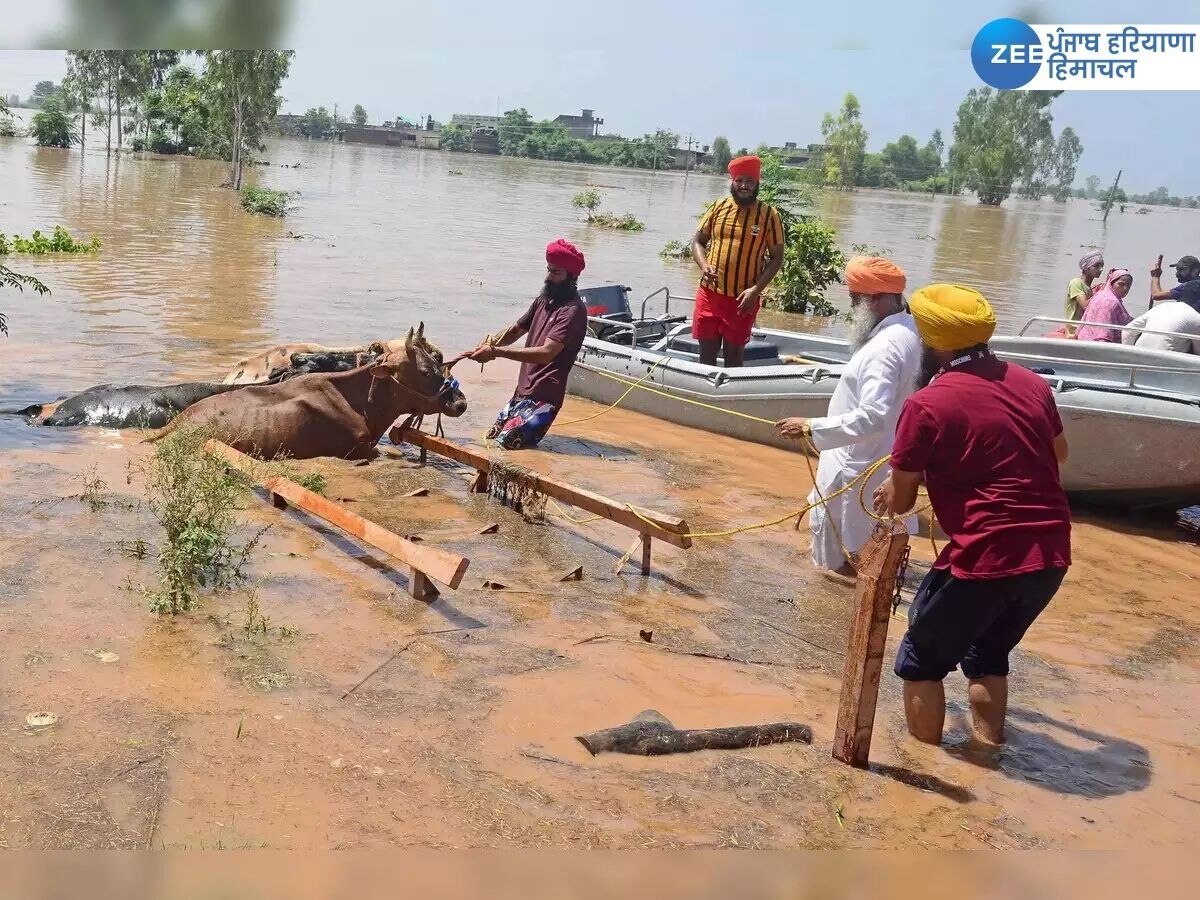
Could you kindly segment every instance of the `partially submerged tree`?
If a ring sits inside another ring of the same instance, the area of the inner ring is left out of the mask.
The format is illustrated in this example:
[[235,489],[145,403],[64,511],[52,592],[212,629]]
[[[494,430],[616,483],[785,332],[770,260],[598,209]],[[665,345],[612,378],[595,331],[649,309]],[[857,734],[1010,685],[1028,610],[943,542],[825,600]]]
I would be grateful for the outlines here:
[[43,101],[42,108],[34,115],[30,128],[30,132],[40,147],[68,148],[79,141],[79,135],[73,130],[73,121],[66,111],[61,97],[56,94],[48,97]]
[[841,109],[836,117],[830,113],[826,113],[823,119],[821,129],[825,145],[824,161],[825,165],[824,180],[826,185],[839,189],[851,188],[858,182],[865,155],[865,148],[868,134],[861,120],[861,106],[856,96],[848,92],[844,97]]
[[277,113],[281,102],[278,90],[289,69],[294,51],[256,50],[204,50],[206,69],[204,80],[213,115],[212,126],[228,146],[228,156],[231,163],[230,187],[240,191],[247,152],[259,148],[264,130]]
[[363,126],[367,124],[368,118],[367,112],[361,104],[356,104],[353,109],[352,117],[353,121],[356,126]]

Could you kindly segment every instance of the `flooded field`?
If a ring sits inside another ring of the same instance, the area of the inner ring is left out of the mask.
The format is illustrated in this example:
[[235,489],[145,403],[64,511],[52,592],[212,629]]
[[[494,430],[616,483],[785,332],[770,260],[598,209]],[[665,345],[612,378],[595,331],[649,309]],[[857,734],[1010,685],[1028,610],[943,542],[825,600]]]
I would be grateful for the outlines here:
[[[897,680],[885,669],[870,772],[850,770],[829,759],[852,589],[810,572],[807,529],[774,528],[678,550],[656,544],[653,576],[615,567],[635,535],[611,522],[575,524],[555,512],[540,526],[469,491],[456,466],[418,466],[414,453],[361,466],[323,461],[302,465],[329,477],[327,495],[383,525],[471,557],[464,585],[427,604],[408,597],[406,575],[311,519],[249,497],[241,532],[271,526],[251,558],[248,581],[174,620],[147,611],[161,533],[146,506],[144,466],[152,450],[131,431],[36,429],[0,416],[0,847],[615,847],[1118,847],[1184,844],[1200,822],[1197,548],[1157,523],[1077,518],[1072,574],[1015,657],[1009,746],[985,752],[967,742],[962,678],[950,678],[946,748],[926,749],[905,738]],[[9,261],[47,281],[53,296],[1,295],[14,334],[0,343],[0,406],[102,383],[216,378],[243,353],[284,338],[346,344],[400,334],[418,319],[449,354],[510,320],[538,288],[545,240],[563,233],[589,254],[585,280],[690,291],[692,271],[656,257],[666,239],[686,236],[701,203],[725,190],[721,180],[441,154],[276,141],[258,180],[301,193],[297,210],[282,222],[247,216],[233,203],[218,163],[65,153],[0,142],[0,231],[59,225],[105,241],[95,258]],[[697,532],[750,524],[795,510],[811,487],[803,458],[617,412],[559,432],[519,463],[614,497],[685,517]],[[1101,236],[1088,204],[980,209],[967,201],[862,193],[823,200],[845,240],[889,247],[918,283],[934,277],[978,284],[996,303],[1008,331],[1030,314],[1053,313],[1080,246]],[[814,743],[659,758],[588,755],[575,736],[620,724],[653,707],[681,728],[792,721],[812,726]],[[1113,263],[1143,268],[1156,252],[1182,253],[1194,212],[1113,217],[1105,245]],[[456,369],[472,407],[446,428],[453,439],[475,440],[512,386],[512,366]],[[585,182],[605,185],[606,207],[645,219],[644,234],[589,233],[568,202]],[[932,557],[927,536],[913,543],[914,570]],[[27,715],[51,711],[58,724],[31,731]],[[564,413],[572,419],[598,408],[572,399]],[[903,605],[889,635],[889,657],[903,631]],[[267,633],[249,633],[255,604]],[[582,581],[557,580],[581,565]],[[470,533],[496,521],[497,535]]]

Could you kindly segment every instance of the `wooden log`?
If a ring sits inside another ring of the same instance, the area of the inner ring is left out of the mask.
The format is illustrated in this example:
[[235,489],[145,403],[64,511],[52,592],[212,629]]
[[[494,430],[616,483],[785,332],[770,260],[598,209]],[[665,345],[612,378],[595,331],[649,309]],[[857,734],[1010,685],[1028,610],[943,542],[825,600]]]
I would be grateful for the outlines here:
[[220,442],[208,441],[205,450],[221,458],[232,467],[246,474],[262,486],[271,496],[304,510],[336,526],[354,537],[383,551],[434,580],[451,588],[458,588],[469,565],[469,559],[447,551],[414,543],[283,477],[260,478],[261,463]]
[[883,658],[899,566],[910,539],[901,522],[894,526],[879,524],[859,555],[854,611],[842,683],[833,751],[833,758],[857,768],[867,768]]
[[[683,549],[691,548],[690,528],[684,519],[639,507],[636,514],[624,504],[599,494],[576,487],[549,476],[531,473],[531,487],[542,494],[605,518]],[[392,435],[393,442],[402,437],[404,442],[475,468],[483,476],[490,472],[492,463],[487,455],[471,448],[458,445],[422,432],[407,429],[401,433]]]
[[605,752],[652,756],[715,749],[738,749],[785,742],[812,743],[811,727],[795,723],[770,723],[762,725],[738,726],[707,729],[676,729],[669,720],[655,710],[646,710],[624,725],[580,736],[576,738],[593,756]]

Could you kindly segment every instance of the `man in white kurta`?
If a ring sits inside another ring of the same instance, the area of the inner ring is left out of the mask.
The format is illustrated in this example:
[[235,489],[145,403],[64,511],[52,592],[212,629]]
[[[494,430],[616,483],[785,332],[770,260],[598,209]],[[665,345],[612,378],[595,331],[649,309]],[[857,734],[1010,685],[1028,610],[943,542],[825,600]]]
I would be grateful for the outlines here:
[[[813,565],[845,575],[854,575],[854,558],[847,559],[845,553],[856,554],[866,543],[876,522],[861,508],[859,486],[823,502],[891,450],[900,411],[906,398],[913,392],[920,365],[920,341],[911,316],[905,310],[902,293],[906,284],[904,273],[890,261],[876,257],[854,257],[847,266],[846,281],[852,300],[851,357],[832,396],[826,417],[782,420],[777,427],[782,434],[794,437],[807,436],[820,454],[816,486],[807,501],[816,504],[810,514]],[[874,489],[886,479],[888,469],[884,465],[869,478],[864,493],[869,507]]]

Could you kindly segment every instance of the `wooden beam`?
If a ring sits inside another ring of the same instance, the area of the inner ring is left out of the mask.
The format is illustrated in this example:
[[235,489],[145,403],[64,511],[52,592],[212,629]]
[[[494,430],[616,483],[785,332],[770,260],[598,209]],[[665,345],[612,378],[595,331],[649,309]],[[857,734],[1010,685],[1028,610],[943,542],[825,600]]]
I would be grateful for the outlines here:
[[[387,553],[417,572],[451,588],[458,588],[469,565],[469,559],[447,551],[414,543],[285,478],[279,477],[261,478],[262,463],[220,442],[209,440],[206,445],[206,451],[222,459],[233,468],[246,474],[269,493],[276,504],[293,505],[334,525],[356,538]],[[410,578],[410,592],[415,593],[425,585],[415,583],[420,580]]]
[[[683,519],[637,506],[638,516],[624,504],[599,494],[576,487],[549,476],[531,473],[532,487],[540,493],[635,530],[684,549],[692,547],[688,523]],[[492,461],[486,454],[425,433],[408,429],[400,435],[406,443],[472,467],[485,476],[491,471]]]
[[651,573],[651,555],[652,539],[649,534],[642,534],[641,538],[642,550],[641,574],[648,577]]
[[910,538],[901,521],[894,526],[879,524],[859,555],[854,611],[841,690],[833,752],[834,759],[858,768],[867,768],[884,653],[898,570]]

